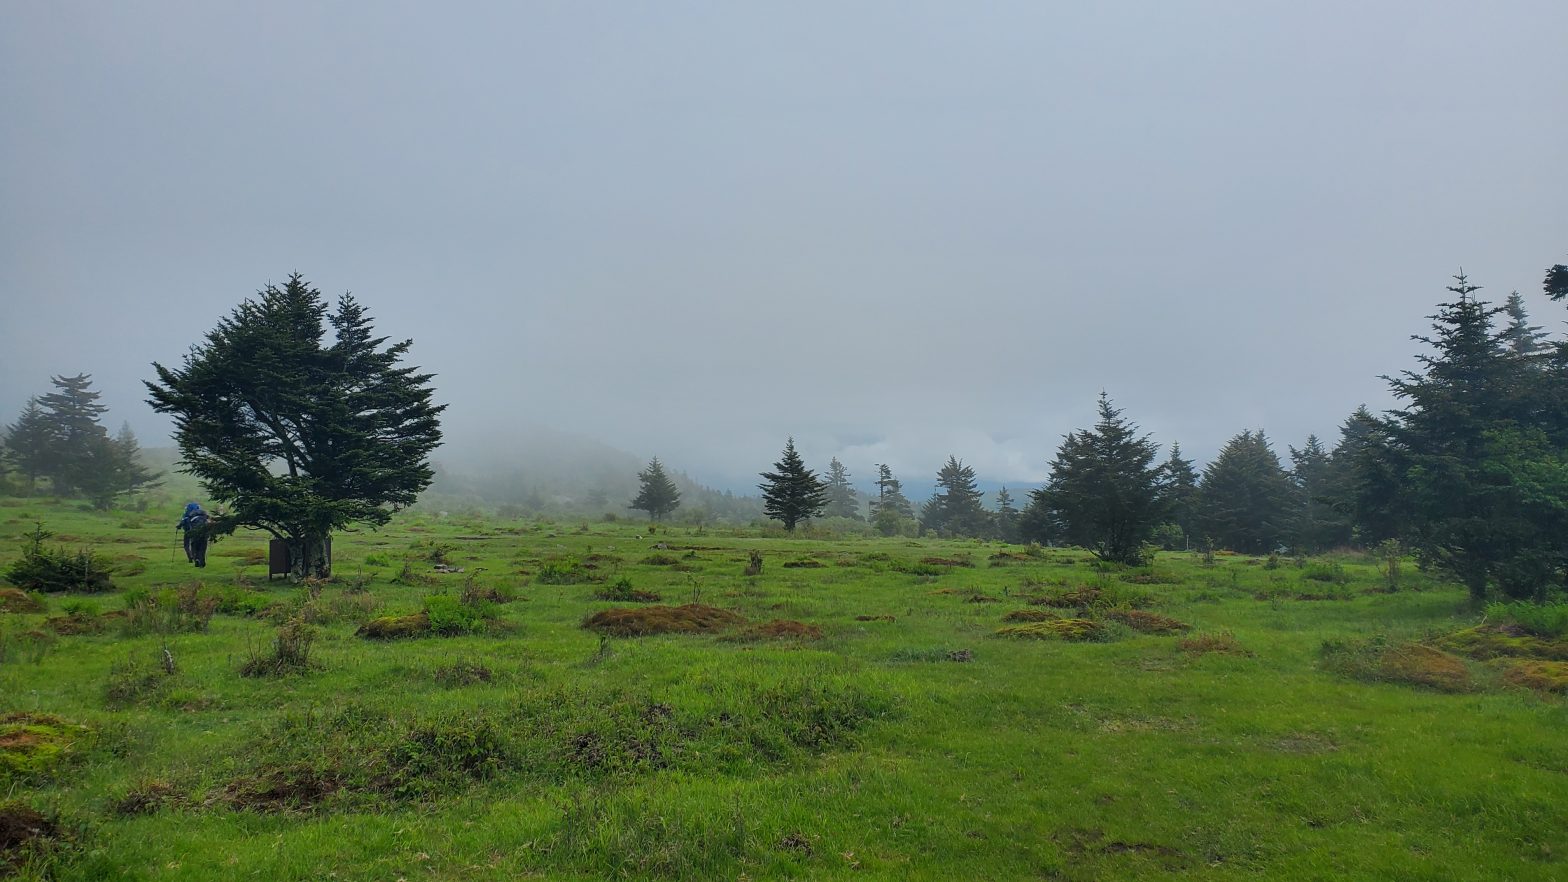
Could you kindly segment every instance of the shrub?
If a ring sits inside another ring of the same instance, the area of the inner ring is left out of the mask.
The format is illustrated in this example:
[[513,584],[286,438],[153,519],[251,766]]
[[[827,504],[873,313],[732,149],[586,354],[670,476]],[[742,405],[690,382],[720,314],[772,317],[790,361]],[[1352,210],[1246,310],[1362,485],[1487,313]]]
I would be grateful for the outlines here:
[[110,568],[90,550],[85,548],[72,552],[60,547],[49,548],[43,542],[54,534],[44,530],[41,522],[28,537],[29,543],[19,558],[10,565],[4,574],[7,581],[25,590],[46,593],[74,592],[99,593],[114,590]]
[[473,633],[484,629],[487,619],[493,617],[490,604],[483,602],[468,604],[453,596],[442,594],[431,594],[423,599],[423,610],[432,632],[444,635],[452,635]]
[[119,619],[122,636],[137,636],[151,633],[166,634],[206,631],[221,601],[217,593],[205,592],[203,583],[194,582],[175,588],[166,588],[155,594],[143,589],[126,593],[123,614]]
[[621,578],[612,585],[597,591],[594,595],[596,599],[615,602],[657,603],[662,599],[661,595],[654,592],[634,588],[629,579]]
[[1302,575],[1303,579],[1327,583],[1340,584],[1347,584],[1351,581],[1351,577],[1337,561],[1328,563],[1314,563],[1304,568]]
[[1568,637],[1568,602],[1538,604],[1523,602],[1501,603],[1494,602],[1486,606],[1486,619],[1506,624],[1512,624],[1532,635],[1543,638],[1559,638]]
[[409,615],[388,616],[371,619],[357,629],[356,634],[362,638],[382,640],[422,636],[431,632],[431,625],[428,615],[423,611]]
[[310,658],[311,649],[315,638],[315,630],[300,620],[294,620],[279,628],[269,653],[263,654],[252,653],[249,659],[241,667],[241,675],[249,677],[272,677],[305,673],[317,666]]
[[111,708],[122,709],[147,702],[162,695],[171,680],[173,673],[167,666],[138,658],[134,653],[124,662],[111,665],[105,687],[105,702]]

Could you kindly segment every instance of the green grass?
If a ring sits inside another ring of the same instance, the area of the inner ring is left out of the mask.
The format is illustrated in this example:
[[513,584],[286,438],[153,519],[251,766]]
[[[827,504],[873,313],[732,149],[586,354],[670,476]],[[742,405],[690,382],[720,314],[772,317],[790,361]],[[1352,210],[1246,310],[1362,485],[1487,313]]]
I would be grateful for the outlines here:
[[[1055,549],[999,556],[999,543],[778,537],[615,524],[541,523],[402,515],[387,530],[336,536],[338,583],[308,588],[265,580],[261,537],[240,535],[213,545],[205,571],[185,566],[169,516],[90,512],[44,500],[0,500],[0,563],[14,557],[35,522],[139,573],[114,577],[119,590],[71,607],[80,619],[200,579],[220,602],[205,631],[118,622],[0,657],[0,711],[51,714],[88,729],[45,768],[6,774],[0,792],[59,819],[67,842],[20,873],[66,880],[663,878],[1052,879],[1553,879],[1568,876],[1568,714],[1561,700],[1504,685],[1499,661],[1468,662],[1476,688],[1450,693],[1336,671],[1322,647],[1416,643],[1478,623],[1461,590],[1409,570],[1403,590],[1386,594],[1376,565],[1351,554],[1268,570],[1260,559],[1221,555],[1210,569],[1194,554],[1162,554],[1152,570],[1101,570],[1082,552]],[[823,640],[736,641],[720,633],[612,639],[578,627],[588,614],[622,604],[594,598],[623,580],[674,605],[696,602],[732,610],[756,623],[788,618],[821,628]],[[1003,615],[1022,608],[1105,620],[1109,642],[999,638]],[[312,623],[309,667],[268,677],[240,676],[247,659],[271,652],[281,624],[298,617]],[[426,611],[451,627],[394,641],[355,637],[366,619]],[[1142,606],[1192,626],[1186,633],[1154,636],[1102,618],[1106,607]],[[0,631],[14,641],[83,598],[52,594],[43,613],[0,613]],[[1249,654],[1182,652],[1179,641],[1226,632]],[[1089,610],[1032,604],[1088,587]],[[764,552],[762,576],[743,577],[750,549]],[[466,572],[435,574],[433,557]]]

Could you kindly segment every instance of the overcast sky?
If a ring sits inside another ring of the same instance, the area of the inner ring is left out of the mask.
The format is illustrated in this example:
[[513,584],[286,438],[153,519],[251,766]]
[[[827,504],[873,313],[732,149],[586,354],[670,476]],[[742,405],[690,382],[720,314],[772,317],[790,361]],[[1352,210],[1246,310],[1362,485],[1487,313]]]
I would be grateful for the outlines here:
[[1264,427],[1282,452],[1313,431],[1328,438],[1356,404],[1388,405],[1382,375],[1409,366],[1416,334],[1460,265],[1494,297],[1521,289],[1541,325],[1568,318],[1538,293],[1545,266],[1568,259],[1568,4],[1561,2],[914,3],[84,3],[8,0],[0,29],[0,414],[5,423],[54,374],[92,372],[117,422],[128,419],[147,445],[165,444],[169,424],[142,403],[150,361],[173,362],[239,300],[296,269],[331,296],[352,289],[390,336],[414,338],[414,360],[436,373],[450,445],[463,448],[537,423],[587,435],[723,485],[748,486],[792,434],[813,467],[837,454],[861,480],[883,461],[908,479],[928,478],[952,452],[995,481],[1039,481],[1063,432],[1089,424],[1101,389],[1157,439],[1205,460],[1240,429]]

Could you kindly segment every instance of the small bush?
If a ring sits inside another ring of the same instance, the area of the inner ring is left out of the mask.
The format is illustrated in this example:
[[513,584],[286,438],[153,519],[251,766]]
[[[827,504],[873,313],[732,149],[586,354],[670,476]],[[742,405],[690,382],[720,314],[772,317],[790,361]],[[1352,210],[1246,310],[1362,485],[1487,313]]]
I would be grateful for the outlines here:
[[294,620],[279,628],[269,653],[263,654],[252,653],[249,659],[241,667],[241,675],[249,677],[273,677],[305,673],[317,666],[310,658],[311,649],[315,638],[315,629],[299,620]]
[[[563,559],[563,560],[545,562],[534,578],[535,583],[549,585],[567,585],[595,581],[592,571],[586,568],[583,563],[574,559]],[[676,563],[675,559],[671,558],[670,563]]]
[[206,591],[203,582],[194,582],[175,588],[167,588],[154,593],[144,590],[129,592],[125,595],[125,607],[119,621],[122,635],[127,637],[149,634],[170,634],[206,631],[221,601],[217,593]]
[[431,594],[423,599],[423,609],[431,632],[448,636],[475,633],[484,629],[488,620],[495,616],[488,602],[465,603],[459,598],[443,594]]
[[594,595],[596,599],[614,602],[656,603],[662,600],[662,596],[654,592],[634,588],[629,579],[623,578],[613,584],[597,591]]
[[679,559],[669,555],[663,554],[653,554],[646,557],[642,560],[643,564],[655,566],[672,566],[680,563]]
[[1302,574],[1302,579],[1335,584],[1348,584],[1351,580],[1350,574],[1345,571],[1342,565],[1336,562],[1328,563],[1313,563],[1304,568]]
[[51,548],[44,545],[44,541],[54,535],[43,529],[41,522],[29,536],[29,543],[19,558],[8,567],[5,573],[6,580],[21,589],[43,593],[77,592],[84,593],[100,593],[114,590],[110,568],[90,550],[85,548],[72,552],[60,547]]

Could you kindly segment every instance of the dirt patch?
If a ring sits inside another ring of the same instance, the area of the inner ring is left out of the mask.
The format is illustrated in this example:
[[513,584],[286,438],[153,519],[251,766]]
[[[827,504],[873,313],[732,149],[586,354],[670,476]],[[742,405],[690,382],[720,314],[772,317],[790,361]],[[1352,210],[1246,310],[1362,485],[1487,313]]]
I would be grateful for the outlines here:
[[1003,616],[1002,621],[1008,623],[1033,622],[1039,622],[1056,620],[1060,618],[1058,614],[1044,610],[1026,609],[1028,610],[1014,610]]
[[855,621],[864,622],[884,622],[891,623],[897,620],[891,615],[873,615],[863,614],[855,616]]
[[657,566],[672,566],[680,563],[679,559],[669,555],[661,554],[654,554],[646,557],[642,560],[642,564]]
[[946,558],[933,556],[929,557],[921,558],[920,563],[931,566],[960,567],[973,567],[974,563],[970,560],[966,558]]
[[1233,634],[1228,632],[1198,635],[1179,641],[1178,646],[1182,652],[1197,656],[1213,653],[1243,656],[1253,656],[1252,652],[1244,648],[1236,639]]
[[0,868],[20,865],[28,852],[59,838],[61,833],[58,824],[31,807],[19,802],[0,803]]
[[637,608],[619,608],[600,611],[590,616],[583,622],[582,627],[615,636],[643,636],[667,633],[706,633],[724,630],[744,623],[744,618],[733,612],[701,604],[686,604],[681,606],[652,606]]
[[963,599],[965,603],[981,604],[986,603],[999,603],[1002,599],[985,594],[976,592],[970,594]]
[[1104,618],[1123,624],[1132,629],[1141,633],[1156,634],[1173,634],[1190,630],[1191,626],[1170,617],[1141,610],[1113,609],[1104,612]]
[[800,560],[787,561],[782,564],[782,568],[821,568],[825,566],[822,562],[814,559],[804,559]]
[[432,628],[428,614],[423,611],[409,615],[380,617],[372,619],[357,629],[356,635],[363,638],[381,640],[396,639],[422,636],[431,632]]
[[44,624],[48,629],[61,636],[75,636],[101,633],[107,628],[108,622],[102,616],[74,613],[69,615],[51,617],[45,620]]
[[21,589],[9,587],[0,587],[0,612],[23,613],[32,613],[42,611],[44,607],[39,601]]
[[817,627],[793,620],[776,619],[765,623],[760,623],[749,626],[736,635],[737,640],[819,640],[823,637],[821,630]]
[[231,781],[217,794],[217,800],[235,809],[270,813],[308,810],[327,799],[340,789],[340,782],[329,772],[302,765],[270,770],[264,773]]
[[1568,662],[1536,660],[1528,660],[1511,663],[1503,674],[1503,681],[1512,685],[1533,689],[1538,691],[1559,694],[1568,694]]
[[803,833],[793,832],[781,838],[776,845],[777,850],[796,853],[805,857],[812,856],[814,849],[810,841]]
[[944,657],[946,661],[963,663],[973,661],[974,655],[972,651],[967,649],[947,650]]
[[1060,640],[1076,642],[1098,642],[1108,639],[1109,635],[1104,625],[1095,620],[1072,618],[1027,623],[1002,627],[995,632],[996,636],[1015,639]]
[[1446,651],[1480,660],[1504,657],[1568,661],[1568,641],[1546,639],[1536,636],[1517,626],[1482,625],[1452,633],[1436,640],[1434,645]]
[[1051,837],[1069,856],[1078,859],[1096,855],[1111,856],[1135,855],[1150,859],[1169,871],[1183,869],[1192,865],[1193,861],[1187,854],[1175,848],[1161,844],[1109,838],[1103,830],[1091,828],[1071,828],[1057,833]]

